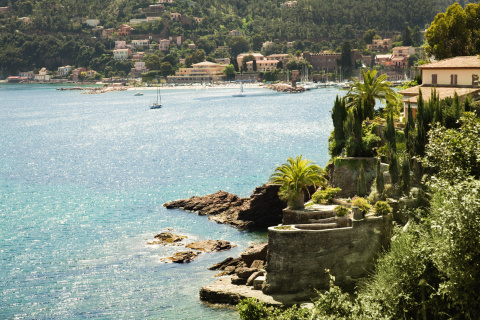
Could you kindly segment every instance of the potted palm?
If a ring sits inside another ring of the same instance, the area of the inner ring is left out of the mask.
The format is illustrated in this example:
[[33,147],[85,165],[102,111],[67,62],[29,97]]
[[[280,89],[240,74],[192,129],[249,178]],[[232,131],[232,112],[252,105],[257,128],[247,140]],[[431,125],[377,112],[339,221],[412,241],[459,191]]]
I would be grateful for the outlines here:
[[308,187],[312,186],[317,187],[324,184],[324,179],[322,176],[323,170],[311,161],[306,159],[302,159],[302,155],[296,157],[287,159],[287,162],[276,168],[269,181],[273,183],[281,185],[279,192],[280,199],[286,202],[290,208],[295,210],[304,208],[304,190],[308,191]]

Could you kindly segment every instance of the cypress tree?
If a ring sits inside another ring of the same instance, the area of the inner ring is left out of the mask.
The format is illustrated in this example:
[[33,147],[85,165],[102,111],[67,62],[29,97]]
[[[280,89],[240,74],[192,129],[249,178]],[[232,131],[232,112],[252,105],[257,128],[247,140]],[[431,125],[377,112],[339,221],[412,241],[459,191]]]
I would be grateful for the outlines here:
[[394,125],[393,118],[393,114],[389,114],[391,115],[387,115],[387,126],[385,129],[385,137],[388,143],[389,148],[392,152],[396,152],[397,151],[396,146],[396,131]]
[[390,157],[389,168],[389,172],[391,177],[392,185],[398,184],[399,182],[399,171],[397,158],[396,153],[392,152]]
[[384,182],[383,173],[381,169],[381,161],[379,158],[376,165],[376,187],[377,191],[380,196],[383,194],[384,190]]
[[402,163],[402,174],[401,185],[403,193],[407,196],[409,196],[410,190],[410,166],[409,162],[407,158],[406,157]]
[[357,179],[357,194],[359,197],[363,197],[367,195],[366,179],[363,164],[361,164],[361,165],[358,178]]
[[336,156],[340,154],[342,150],[345,146],[345,138],[344,123],[347,117],[347,111],[345,105],[345,100],[337,95],[332,112],[332,117],[334,128],[334,139],[335,143],[334,148],[330,149],[332,156]]

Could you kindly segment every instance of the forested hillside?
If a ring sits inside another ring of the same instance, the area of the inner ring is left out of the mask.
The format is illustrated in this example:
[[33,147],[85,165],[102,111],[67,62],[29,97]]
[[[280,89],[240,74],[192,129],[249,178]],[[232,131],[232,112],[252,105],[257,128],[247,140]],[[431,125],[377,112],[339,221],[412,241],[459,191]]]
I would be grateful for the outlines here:
[[[85,19],[99,19],[103,28],[114,28],[130,20],[156,16],[161,18],[153,22],[135,25],[133,36],[147,33],[164,37],[182,35],[196,43],[208,53],[218,46],[228,45],[228,31],[235,29],[242,31],[248,43],[245,47],[259,51],[262,42],[277,39],[281,41],[308,41],[307,49],[314,50],[328,48],[336,49],[341,41],[347,39],[360,39],[366,30],[374,29],[382,36],[393,31],[402,32],[407,24],[411,27],[417,26],[422,29],[433,20],[436,14],[445,10],[455,0],[432,0],[428,1],[404,0],[298,0],[294,8],[283,6],[284,0],[195,0],[176,0],[172,3],[166,3],[164,11],[153,13],[147,9],[155,1],[139,0],[60,0],[26,1],[0,0],[0,7],[8,7],[7,12],[0,12],[0,76],[23,70],[43,67],[56,68],[63,63],[80,64],[93,61],[99,67],[104,67],[112,46],[111,40],[100,37],[100,33],[85,25]],[[170,21],[169,15],[176,11],[192,21],[188,24]],[[30,17],[30,23],[20,22],[19,17]],[[199,24],[194,21],[193,17],[203,18]],[[313,45],[321,42],[322,46]],[[299,46],[300,51],[305,47]]]

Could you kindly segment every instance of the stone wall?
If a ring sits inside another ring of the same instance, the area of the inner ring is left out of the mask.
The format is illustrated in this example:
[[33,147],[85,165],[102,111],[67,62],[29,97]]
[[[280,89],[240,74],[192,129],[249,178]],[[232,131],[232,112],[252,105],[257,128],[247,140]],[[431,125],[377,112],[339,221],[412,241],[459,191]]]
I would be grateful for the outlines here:
[[361,165],[363,164],[366,180],[366,184],[368,193],[376,176],[376,164],[378,160],[375,158],[362,158],[357,157],[353,158],[335,158],[333,172],[331,178],[331,182],[334,186],[343,189],[336,195],[340,197],[351,197],[357,194],[357,181]]
[[280,229],[270,227],[268,233],[268,248],[266,281],[263,291],[268,294],[301,293],[312,297],[316,294],[314,289],[325,290],[329,288],[329,276],[324,269],[329,269],[331,274],[335,277],[335,283],[347,291],[352,291],[357,281],[367,275],[372,269],[379,253],[388,245],[392,230],[391,216],[386,217],[376,217],[353,221],[353,227],[322,230],[314,230],[316,225],[310,225],[310,230],[305,230],[309,225],[303,225],[301,230],[295,227]]

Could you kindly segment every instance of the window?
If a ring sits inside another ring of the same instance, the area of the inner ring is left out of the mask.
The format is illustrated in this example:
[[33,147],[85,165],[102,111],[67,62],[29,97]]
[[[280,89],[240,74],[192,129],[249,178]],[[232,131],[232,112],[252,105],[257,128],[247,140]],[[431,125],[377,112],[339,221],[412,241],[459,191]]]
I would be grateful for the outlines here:
[[432,84],[437,84],[437,74],[432,74]]
[[450,84],[453,85],[457,85],[457,75],[455,74],[451,74],[451,79]]

